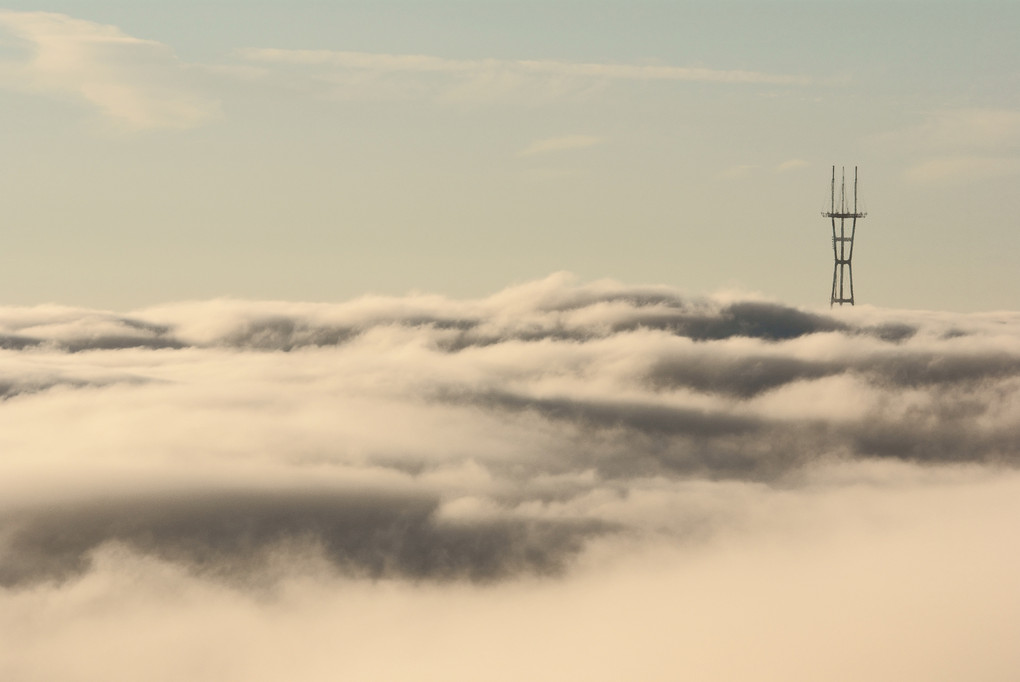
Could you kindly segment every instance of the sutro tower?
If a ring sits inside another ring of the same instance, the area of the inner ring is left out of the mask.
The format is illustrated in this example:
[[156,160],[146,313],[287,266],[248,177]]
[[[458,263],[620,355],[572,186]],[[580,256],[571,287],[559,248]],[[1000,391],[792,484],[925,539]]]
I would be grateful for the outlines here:
[[[853,206],[851,211],[847,204],[845,174],[845,169],[842,169],[840,203],[836,203],[835,178],[835,166],[832,167],[831,206],[829,212],[822,212],[823,216],[831,219],[832,227],[832,240],[835,263],[834,267],[830,305],[847,303],[854,305],[852,266],[853,247],[857,219],[862,219],[868,214],[857,211],[857,167],[854,168]],[[850,227],[850,233],[847,237],[845,221],[852,220]],[[837,218],[839,225],[837,232]]]

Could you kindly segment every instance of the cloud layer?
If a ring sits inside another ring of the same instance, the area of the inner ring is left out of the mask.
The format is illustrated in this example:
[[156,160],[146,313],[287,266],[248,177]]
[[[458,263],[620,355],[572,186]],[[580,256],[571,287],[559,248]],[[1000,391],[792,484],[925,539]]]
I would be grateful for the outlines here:
[[[5,679],[132,679],[160,661],[167,677],[271,679],[286,669],[301,679],[400,677],[416,669],[418,679],[478,679],[478,661],[513,660],[484,679],[617,679],[629,670],[643,679],[730,679],[755,672],[760,679],[810,679],[845,664],[848,677],[954,679],[943,672],[979,655],[986,679],[1006,679],[1020,668],[1004,633],[1020,622],[1020,596],[1011,579],[1019,565],[1004,536],[1019,509],[1020,317],[1013,313],[965,315],[866,309],[812,312],[758,299],[691,298],[664,287],[576,282],[559,274],[470,302],[425,295],[323,304],[219,300],[169,305],[128,314],[55,307],[0,308],[0,641],[0,672]],[[97,631],[139,653],[112,659],[94,656]],[[327,632],[343,632],[351,652],[336,659],[316,653]],[[908,620],[917,650],[883,646],[878,634],[901,637]],[[661,627],[699,644],[679,659]],[[180,632],[168,650],[140,626]],[[784,655],[799,637],[802,658]],[[225,635],[209,648],[210,627]]]

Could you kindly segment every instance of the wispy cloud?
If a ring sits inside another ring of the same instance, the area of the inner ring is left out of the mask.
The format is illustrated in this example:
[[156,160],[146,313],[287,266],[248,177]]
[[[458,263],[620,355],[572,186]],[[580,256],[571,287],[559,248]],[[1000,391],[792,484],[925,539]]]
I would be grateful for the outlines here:
[[906,180],[919,184],[956,184],[976,182],[1014,175],[1020,173],[1020,157],[1010,158],[970,156],[957,156],[928,159],[916,164],[906,170]]
[[763,165],[757,164],[740,164],[729,167],[719,173],[718,177],[724,179],[736,179],[745,177],[752,174],[772,172],[775,173],[785,173],[809,166],[809,162],[798,158],[785,161],[774,166],[767,164]]
[[170,48],[157,42],[129,36],[116,27],[73,18],[62,14],[42,12],[21,12],[0,10],[0,29],[7,37],[8,43],[20,48],[20,54],[0,61],[0,86],[82,100],[97,108],[110,119],[131,129],[190,128],[204,123],[217,115],[218,104],[189,84],[187,66],[178,59]]
[[809,166],[809,162],[802,159],[797,158],[788,160],[779,164],[775,169],[778,172],[786,172]]
[[917,124],[907,128],[882,134],[874,139],[884,146],[893,146],[914,158],[904,172],[905,179],[916,184],[949,185],[975,182],[1009,176],[1020,172],[1020,111],[1008,109],[968,108],[935,111],[928,114]]
[[593,147],[603,142],[602,138],[586,135],[570,135],[534,141],[519,152],[517,157],[527,157],[560,151],[581,149]]
[[1020,151],[1020,111],[1001,109],[970,109],[940,110],[929,114],[923,122],[902,134],[908,143],[928,150],[945,152],[956,151],[967,153],[984,152]]
[[718,177],[725,179],[735,179],[742,178],[747,176],[758,168],[758,166],[754,164],[738,164],[727,168],[720,172]]
[[555,60],[453,59],[430,55],[375,53],[346,51],[250,48],[237,51],[239,56],[250,63],[308,70],[320,86],[334,88],[337,96],[370,92],[370,88],[393,95],[384,85],[393,79],[403,79],[405,96],[426,92],[452,99],[479,100],[518,95],[523,91],[554,96],[587,91],[619,81],[705,82],[727,84],[803,85],[809,82],[805,77],[740,70],[726,70],[657,64],[627,64]]
[[566,76],[637,80],[666,80],[735,83],[804,84],[809,81],[804,77],[739,70],[726,70],[653,64],[627,64],[546,60],[453,59],[426,55],[394,54],[345,51],[250,48],[238,51],[243,58],[256,62],[307,65],[326,65],[356,70],[386,72],[451,73],[476,73],[509,70],[527,73]]

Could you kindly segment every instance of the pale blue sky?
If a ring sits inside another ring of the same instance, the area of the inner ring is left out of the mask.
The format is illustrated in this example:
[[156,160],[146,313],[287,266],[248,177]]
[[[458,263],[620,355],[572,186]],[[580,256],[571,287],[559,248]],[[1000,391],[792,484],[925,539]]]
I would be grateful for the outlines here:
[[860,165],[862,198],[870,214],[860,227],[854,265],[858,302],[877,305],[972,310],[1020,307],[1017,275],[1020,156],[1020,2],[744,2],[264,1],[78,2],[8,2],[0,19],[0,148],[4,150],[0,285],[5,304],[52,302],[124,309],[162,301],[220,296],[328,300],[414,289],[471,297],[556,271],[677,286],[693,294],[739,288],[802,305],[826,305],[832,267],[828,225],[819,213],[826,203],[830,164]]

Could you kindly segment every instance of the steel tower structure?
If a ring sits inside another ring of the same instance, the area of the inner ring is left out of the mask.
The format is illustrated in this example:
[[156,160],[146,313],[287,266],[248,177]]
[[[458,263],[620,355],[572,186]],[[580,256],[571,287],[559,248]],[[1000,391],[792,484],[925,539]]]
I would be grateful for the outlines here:
[[[831,219],[832,229],[832,242],[834,257],[834,268],[830,301],[830,307],[836,303],[854,305],[854,298],[852,268],[853,247],[857,220],[866,217],[866,213],[857,211],[857,167],[854,168],[853,202],[852,209],[847,205],[845,174],[845,169],[842,169],[840,199],[837,205],[835,186],[835,165],[832,169],[831,200],[830,211],[821,213],[823,216]],[[846,233],[847,220],[851,220],[849,237]],[[837,231],[837,218],[839,222]]]

